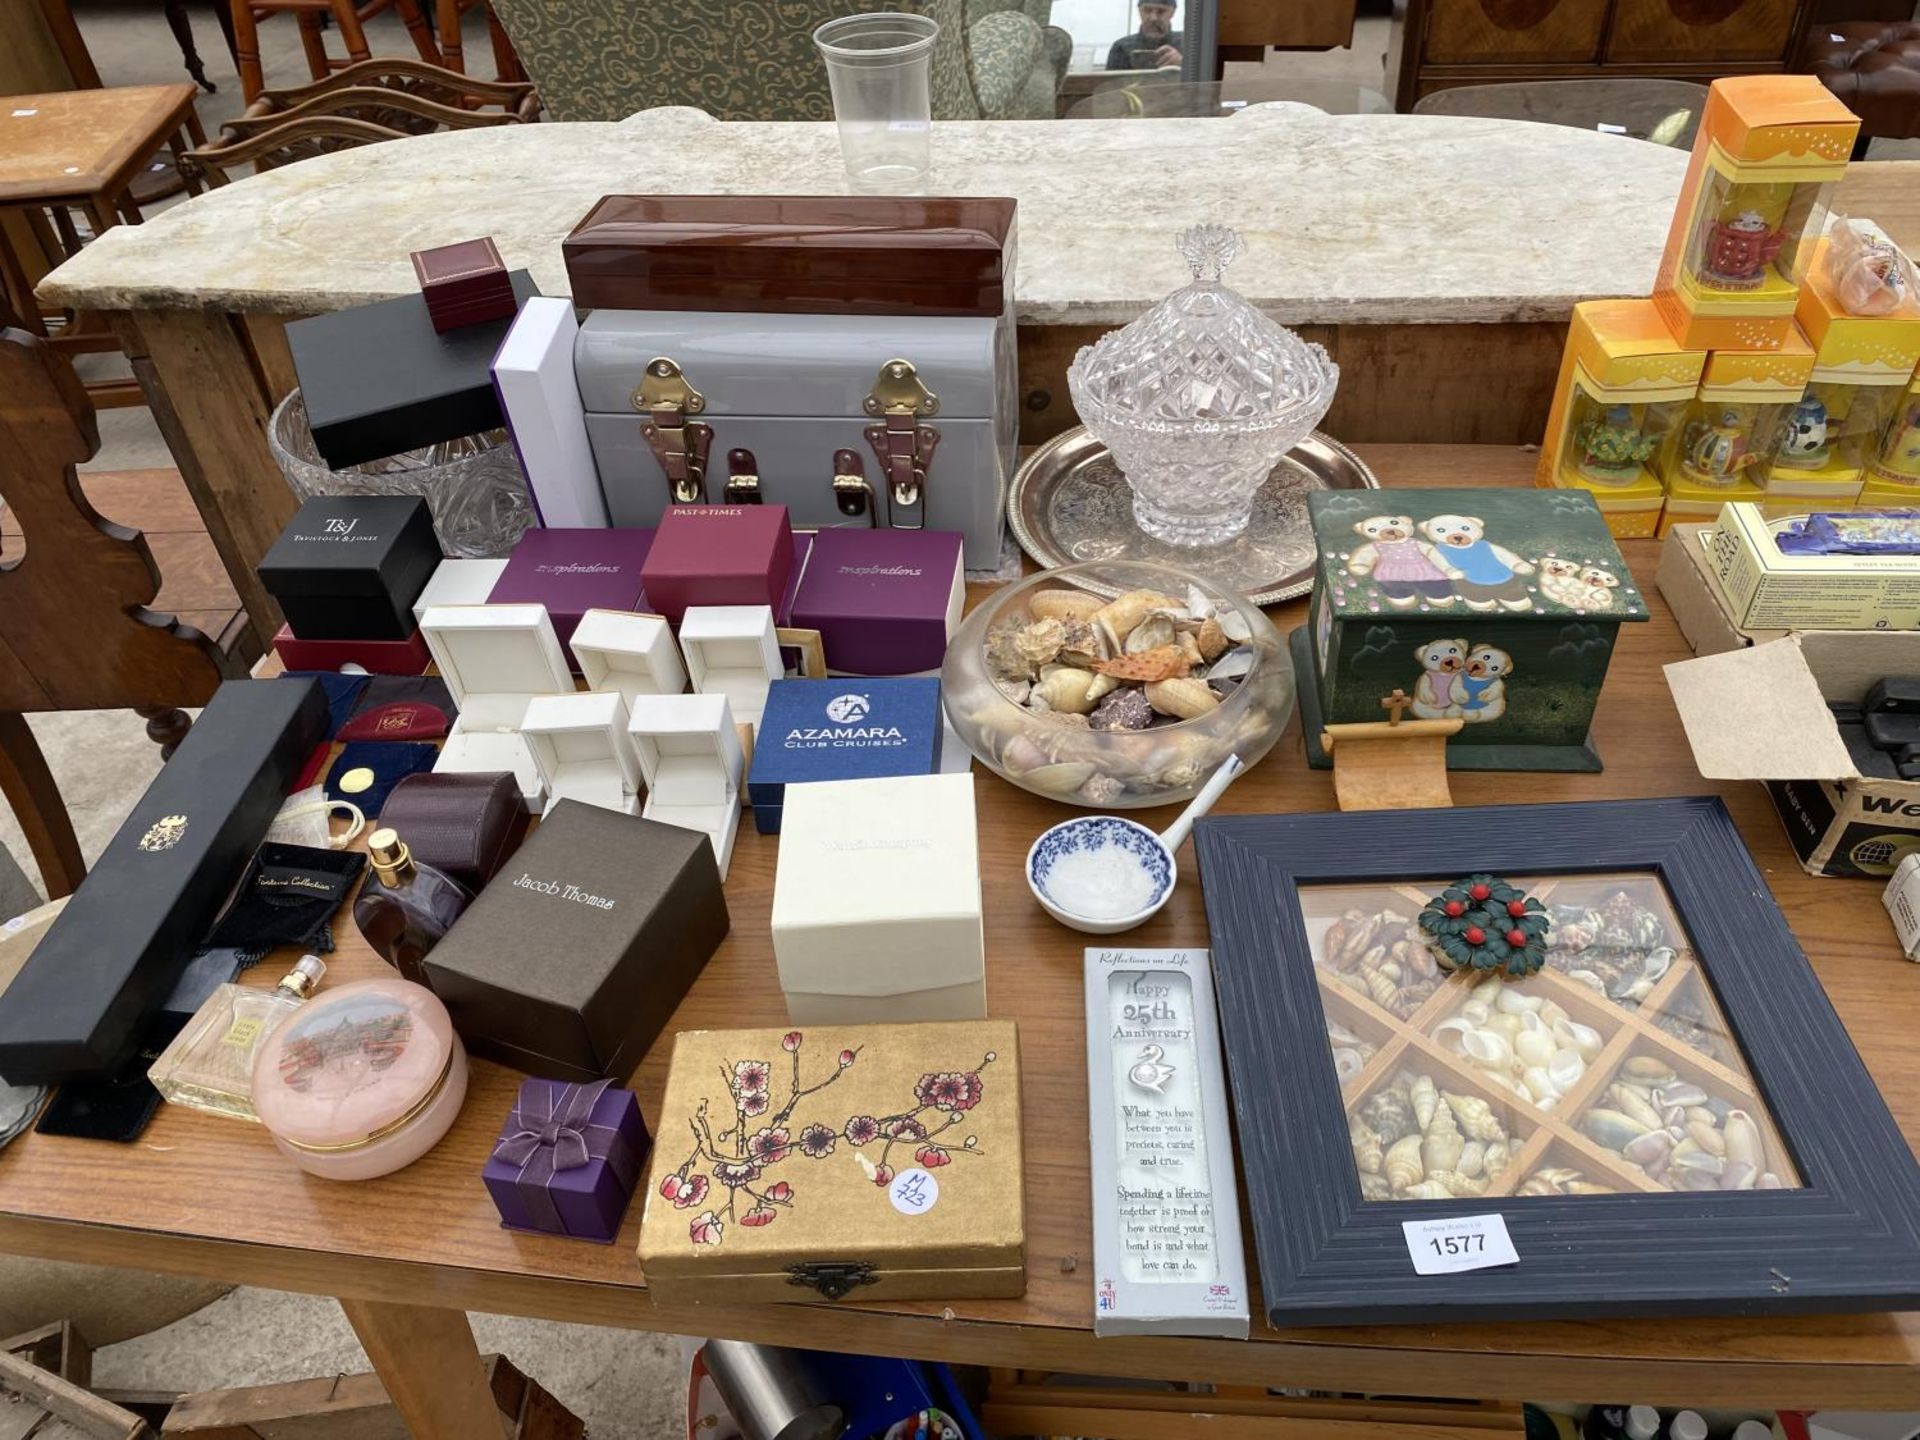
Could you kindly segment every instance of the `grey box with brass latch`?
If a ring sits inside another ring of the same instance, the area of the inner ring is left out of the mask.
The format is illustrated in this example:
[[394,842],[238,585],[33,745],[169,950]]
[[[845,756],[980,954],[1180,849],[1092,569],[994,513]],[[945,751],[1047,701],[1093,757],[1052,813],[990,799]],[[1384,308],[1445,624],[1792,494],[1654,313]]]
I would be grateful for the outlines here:
[[[614,526],[652,527],[669,504],[750,501],[787,505],[796,528],[852,525],[961,531],[969,569],[997,567],[1006,490],[1017,460],[1016,374],[1012,331],[1005,317],[882,317],[601,310],[585,320],[576,347],[576,369],[590,441]],[[752,454],[752,471],[735,469],[730,453],[743,448]],[[841,452],[850,451],[862,462],[850,471]]]

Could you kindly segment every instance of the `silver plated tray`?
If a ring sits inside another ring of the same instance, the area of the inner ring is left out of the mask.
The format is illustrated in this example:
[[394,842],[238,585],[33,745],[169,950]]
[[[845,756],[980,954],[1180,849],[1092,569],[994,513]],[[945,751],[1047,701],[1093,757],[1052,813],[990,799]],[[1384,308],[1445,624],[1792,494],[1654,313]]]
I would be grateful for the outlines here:
[[1248,529],[1233,541],[1216,547],[1192,548],[1169,545],[1143,533],[1133,520],[1131,490],[1105,446],[1079,426],[1040,446],[1017,471],[1008,498],[1009,520],[1017,541],[1046,570],[1093,560],[1142,560],[1189,569],[1264,606],[1307,594],[1311,587],[1316,554],[1305,498],[1310,489],[1377,489],[1379,481],[1368,467],[1345,446],[1316,430],[1282,459],[1257,495]]

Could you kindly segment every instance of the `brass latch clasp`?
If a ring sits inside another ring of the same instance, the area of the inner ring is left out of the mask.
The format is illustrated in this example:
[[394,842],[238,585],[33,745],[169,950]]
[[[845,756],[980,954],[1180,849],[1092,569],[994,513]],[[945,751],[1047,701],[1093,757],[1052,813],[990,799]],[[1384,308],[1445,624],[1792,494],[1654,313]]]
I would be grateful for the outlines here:
[[642,423],[642,434],[658,460],[668,482],[671,504],[703,503],[706,499],[706,469],[713,438],[711,425],[688,418],[704,411],[706,398],[693,388],[676,362],[667,357],[657,357],[649,362],[643,380],[632,396],[633,407],[647,417]]
[[[866,426],[864,433],[881,466],[889,500],[889,524],[896,529],[924,528],[926,489],[933,456],[941,435],[936,427],[919,422],[938,413],[940,400],[922,383],[912,362],[897,357],[885,363],[863,405],[868,414],[880,418],[881,423]],[[918,519],[906,524],[894,511],[918,509]]]

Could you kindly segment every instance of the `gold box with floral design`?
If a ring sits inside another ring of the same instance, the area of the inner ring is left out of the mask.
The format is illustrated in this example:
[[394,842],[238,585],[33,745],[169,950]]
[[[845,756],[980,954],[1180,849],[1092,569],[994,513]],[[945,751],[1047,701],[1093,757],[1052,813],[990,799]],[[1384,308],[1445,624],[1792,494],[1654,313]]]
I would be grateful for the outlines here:
[[651,1292],[662,1305],[697,1302],[1014,1298],[1025,1290],[1020,1078],[1016,1026],[1007,1020],[767,1030],[682,1032],[675,1038],[648,1182],[638,1254]]

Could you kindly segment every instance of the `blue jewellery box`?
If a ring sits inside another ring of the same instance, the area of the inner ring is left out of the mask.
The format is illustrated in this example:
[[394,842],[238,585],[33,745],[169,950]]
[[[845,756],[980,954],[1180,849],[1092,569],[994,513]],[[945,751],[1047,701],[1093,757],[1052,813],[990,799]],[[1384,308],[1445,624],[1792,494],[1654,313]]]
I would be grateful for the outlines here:
[[786,786],[801,783],[933,774],[938,771],[942,728],[939,680],[931,678],[784,679],[773,682],[759,729],[748,779],[748,794],[759,833],[779,834]]

